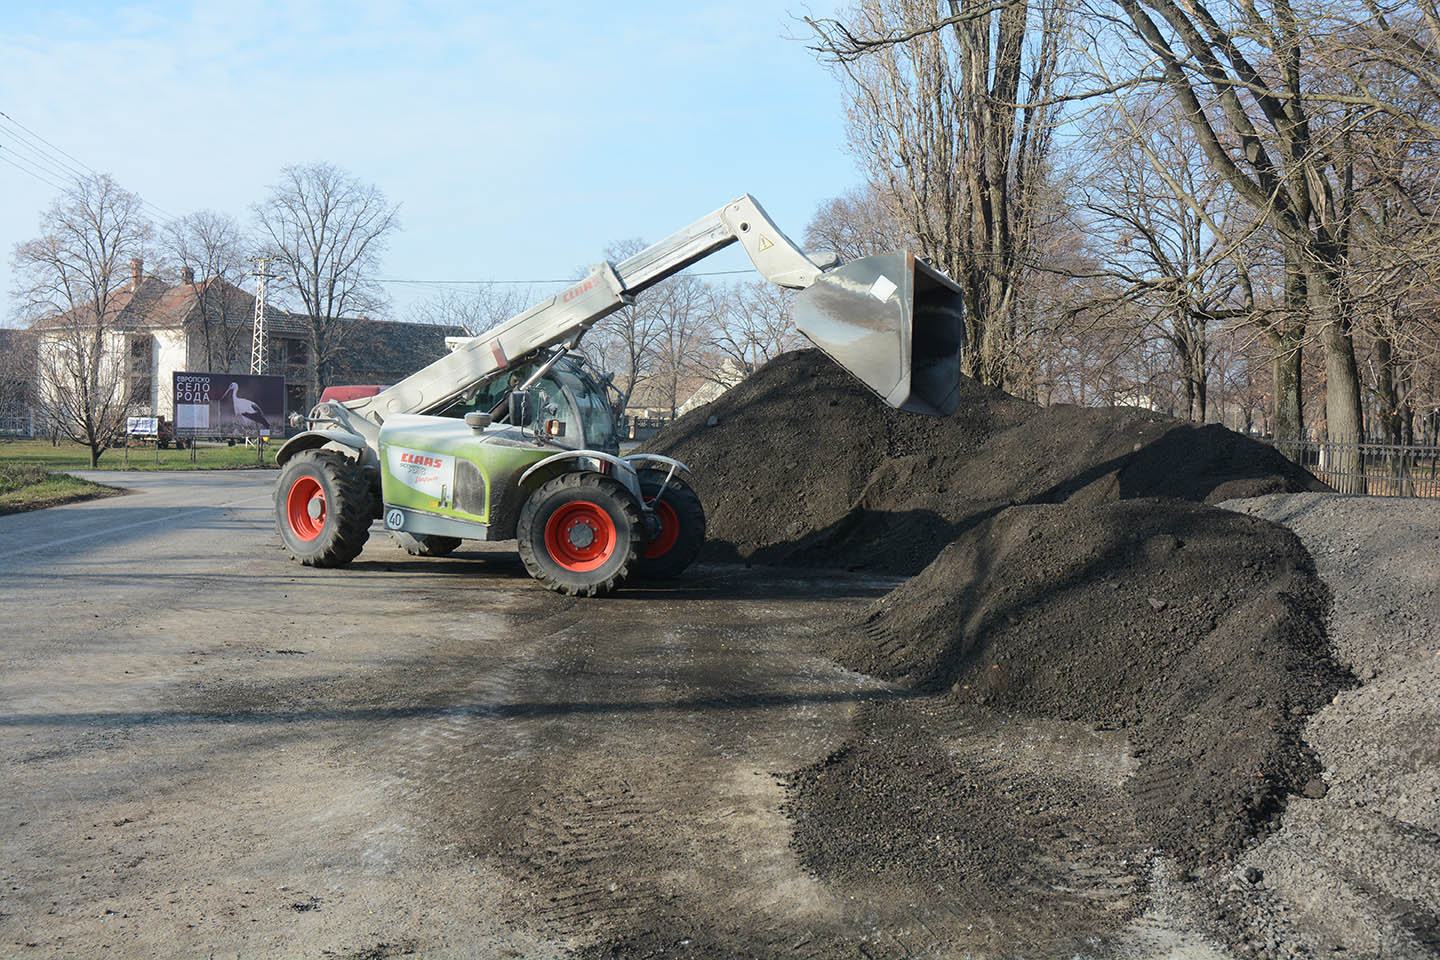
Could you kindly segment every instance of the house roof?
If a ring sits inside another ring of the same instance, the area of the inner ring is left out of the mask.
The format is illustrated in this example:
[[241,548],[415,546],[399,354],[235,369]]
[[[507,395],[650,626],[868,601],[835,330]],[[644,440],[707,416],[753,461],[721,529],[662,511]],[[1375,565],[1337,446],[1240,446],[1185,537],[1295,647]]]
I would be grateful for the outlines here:
[[332,382],[337,383],[395,383],[448,353],[444,338],[466,334],[463,328],[454,326],[357,319],[347,321],[343,339],[343,348],[332,369]]
[[[182,328],[201,319],[203,296],[216,297],[224,309],[218,313],[227,325],[249,327],[253,324],[255,296],[222,279],[214,278],[199,284],[171,284],[155,276],[146,276],[135,289],[130,286],[112,293],[107,310],[113,319],[108,325],[117,331],[136,332]],[[419,367],[405,365],[424,355],[427,363],[446,352],[444,336],[467,335],[463,327],[381,321],[363,318],[342,318],[340,323],[353,329],[345,335],[364,342],[366,350],[376,350],[378,368],[413,371]],[[307,317],[266,305],[266,321],[270,334],[302,335],[308,332]],[[31,327],[40,330],[66,325],[69,312],[37,320]],[[415,345],[416,337],[423,341],[423,348]]]
[[[133,332],[181,328],[202,318],[203,297],[219,298],[209,302],[223,306],[219,313],[227,325],[249,326],[253,323],[255,296],[218,277],[196,284],[185,283],[171,284],[153,275],[144,277],[137,286],[129,285],[111,293],[107,306],[108,326],[118,331]],[[298,334],[305,332],[305,317],[267,306],[266,319],[271,332]],[[66,312],[37,320],[32,326],[38,330],[68,325],[71,312]]]
[[[459,326],[380,321],[363,318],[341,318],[340,353],[332,362],[331,379],[340,383],[394,383],[448,353],[444,338],[467,333]],[[201,320],[203,296],[222,298],[219,316],[228,326],[248,328],[253,324],[255,296],[223,280],[215,279],[199,284],[171,284],[155,276],[144,277],[137,286],[114,292],[108,305],[111,330],[139,333],[160,330],[181,330]],[[271,335],[298,337],[308,333],[308,317],[266,306],[267,329]],[[67,326],[70,313],[43,318],[31,326],[39,330]]]

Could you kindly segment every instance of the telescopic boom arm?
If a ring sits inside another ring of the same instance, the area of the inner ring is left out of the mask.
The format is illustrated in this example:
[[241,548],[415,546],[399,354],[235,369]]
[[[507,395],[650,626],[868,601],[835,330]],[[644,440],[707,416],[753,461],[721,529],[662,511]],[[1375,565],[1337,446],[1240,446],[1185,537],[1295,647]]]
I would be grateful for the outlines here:
[[634,296],[738,240],[760,273],[780,286],[802,289],[809,286],[822,274],[822,267],[813,262],[773,222],[754,199],[747,194],[617,264],[602,261],[584,280],[464,344],[442,358],[374,396],[345,403],[343,410],[331,410],[330,415],[347,429],[364,434],[377,432],[382,419],[396,413],[424,413],[450,402],[517,359],[562,342],[576,340],[595,323],[632,302]]
[[965,345],[961,290],[952,280],[906,250],[877,254],[841,266],[835,254],[815,259],[799,250],[748,193],[619,263],[601,262],[579,283],[455,348],[452,352],[374,396],[341,403],[321,403],[310,414],[311,429],[288,440],[277,456],[283,458],[310,447],[332,443],[351,450],[362,460],[376,456],[380,428],[387,416],[437,411],[505,368],[559,343],[571,347],[599,320],[633,302],[638,294],[734,242],[740,243],[760,274],[780,286],[800,290],[793,307],[796,328],[892,407],[911,412],[948,416],[958,405],[961,352]]

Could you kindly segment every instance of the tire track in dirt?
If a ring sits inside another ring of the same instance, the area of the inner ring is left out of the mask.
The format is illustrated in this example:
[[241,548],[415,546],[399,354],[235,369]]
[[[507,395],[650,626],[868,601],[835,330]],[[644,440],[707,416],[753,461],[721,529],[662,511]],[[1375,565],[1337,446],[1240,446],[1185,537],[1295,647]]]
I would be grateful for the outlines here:
[[[887,692],[884,686],[845,671],[805,649],[819,645],[816,611],[851,604],[856,584],[834,577],[827,598],[815,599],[812,583],[768,584],[758,598],[710,602],[732,585],[703,581],[699,591],[581,605],[544,596],[546,604],[508,616],[483,649],[455,634],[436,647],[437,668],[415,687],[434,682],[425,710],[389,734],[378,753],[397,793],[424,818],[434,838],[483,859],[514,879],[512,922],[570,948],[601,952],[621,943],[723,943],[735,955],[826,956],[848,926],[844,905],[798,865],[780,807],[784,792],[774,775],[821,756],[843,736],[856,703]],[[776,603],[767,592],[803,602]]]
[[796,845],[806,865],[835,887],[868,902],[870,927],[887,934],[868,948],[877,957],[1016,954],[1058,955],[1090,950],[1113,937],[1144,907],[1144,844],[1123,787],[1134,765],[1122,735],[1060,721],[1023,722],[930,699],[866,707],[853,739],[819,763],[798,771],[790,783],[787,809],[796,822]]

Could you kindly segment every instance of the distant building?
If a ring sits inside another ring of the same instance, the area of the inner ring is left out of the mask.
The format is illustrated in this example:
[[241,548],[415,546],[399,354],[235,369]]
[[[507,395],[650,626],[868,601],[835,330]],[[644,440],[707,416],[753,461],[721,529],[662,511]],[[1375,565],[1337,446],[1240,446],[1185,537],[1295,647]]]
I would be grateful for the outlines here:
[[[704,373],[690,372],[679,378],[672,397],[669,380],[662,376],[652,376],[641,382],[631,394],[624,413],[628,417],[643,419],[669,419],[673,413],[681,417],[695,408],[718,398],[753,372],[753,367],[743,366],[730,357],[723,357]],[[675,404],[672,412],[672,398]]]
[[36,429],[35,404],[36,363],[35,336],[30,330],[0,328],[0,436],[32,436]]
[[[131,260],[131,284],[111,295],[112,320],[107,322],[107,351],[123,359],[132,415],[171,415],[173,375],[176,371],[249,373],[250,367],[255,296],[219,279],[197,284],[191,271],[183,269],[178,284],[144,274],[142,261]],[[334,383],[391,384],[447,353],[443,338],[465,332],[460,327],[357,319],[342,319],[342,353],[331,362]],[[306,316],[268,307],[266,314],[268,352],[266,373],[286,378],[286,412],[307,412],[319,398],[311,396],[313,365]],[[64,316],[37,320],[32,329],[44,344],[47,330],[65,326]]]

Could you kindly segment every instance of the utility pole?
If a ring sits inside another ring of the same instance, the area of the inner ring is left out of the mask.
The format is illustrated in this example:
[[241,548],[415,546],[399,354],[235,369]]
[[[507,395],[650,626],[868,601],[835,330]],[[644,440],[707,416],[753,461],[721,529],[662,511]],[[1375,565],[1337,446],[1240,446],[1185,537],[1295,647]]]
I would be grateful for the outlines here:
[[266,281],[277,276],[267,273],[268,264],[279,258],[262,256],[246,258],[257,266],[251,275],[258,279],[253,326],[252,351],[250,371],[252,375],[264,374],[267,362],[268,344],[266,328]]
[[[268,351],[268,340],[266,328],[266,292],[267,280],[277,276],[268,273],[268,264],[279,258],[260,256],[247,259],[256,265],[252,275],[256,277],[257,285],[253,326],[252,351],[250,370],[252,375],[261,375],[265,373]],[[255,441],[258,462],[263,464],[264,447],[259,428],[257,425]],[[251,441],[247,436],[245,444],[250,445]]]

